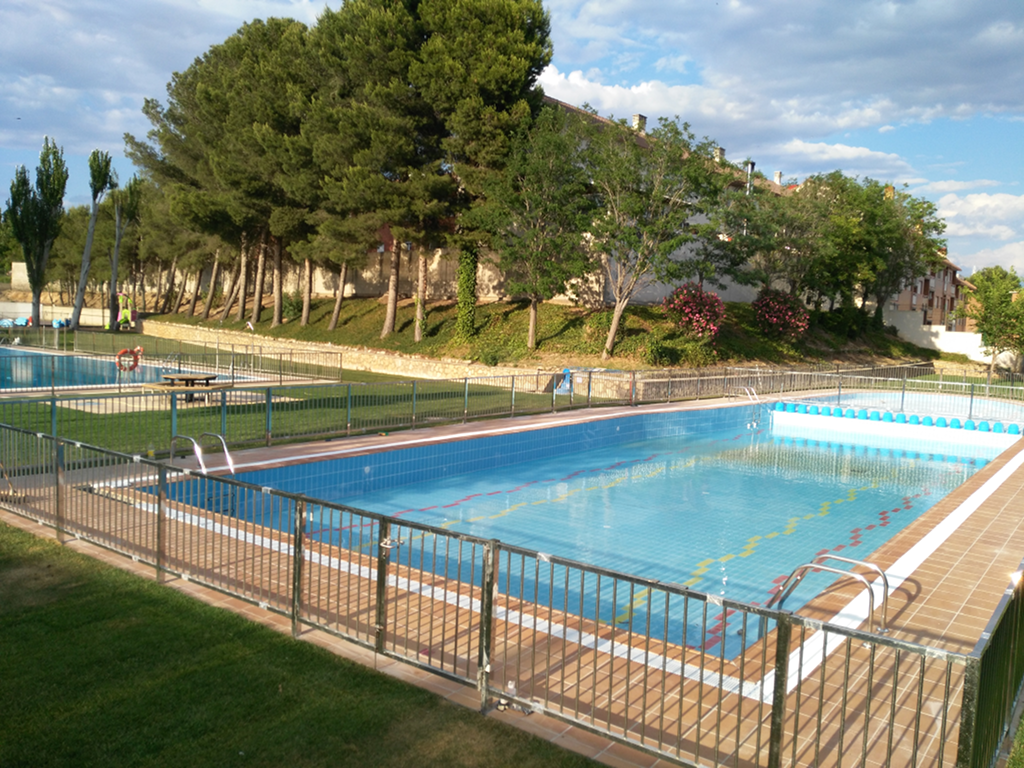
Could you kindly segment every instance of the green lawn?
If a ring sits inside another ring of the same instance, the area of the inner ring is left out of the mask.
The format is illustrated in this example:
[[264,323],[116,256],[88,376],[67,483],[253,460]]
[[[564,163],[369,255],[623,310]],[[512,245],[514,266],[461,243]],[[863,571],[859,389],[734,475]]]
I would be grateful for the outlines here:
[[0,523],[0,767],[17,768],[112,766],[258,766],[298,768],[306,766],[588,766],[596,763],[433,695],[160,586]]

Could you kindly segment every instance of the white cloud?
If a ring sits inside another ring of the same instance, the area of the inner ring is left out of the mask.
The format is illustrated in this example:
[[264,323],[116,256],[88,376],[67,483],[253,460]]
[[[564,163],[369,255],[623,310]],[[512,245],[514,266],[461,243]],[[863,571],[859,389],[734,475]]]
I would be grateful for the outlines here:
[[882,125],[878,130],[878,132],[884,134],[896,130],[894,126],[890,125]]
[[691,57],[684,54],[670,56],[665,56],[659,59],[655,63],[655,69],[659,71],[673,71],[686,74],[688,70],[688,66],[692,61]]
[[953,260],[964,269],[963,274],[968,277],[973,270],[998,265],[1008,269],[1012,266],[1020,275],[1024,275],[1024,241],[1017,241],[995,248],[983,248],[979,250],[969,251],[958,256]]
[[928,193],[946,193],[995,186],[1000,186],[1001,182],[995,180],[979,179],[980,180],[966,181],[946,180],[929,182],[917,187],[913,190],[915,194]]
[[983,236],[991,239],[1007,241],[1024,233],[1024,195],[975,193],[962,196],[950,193],[940,198],[937,205],[938,215],[947,220],[947,236],[952,237]]

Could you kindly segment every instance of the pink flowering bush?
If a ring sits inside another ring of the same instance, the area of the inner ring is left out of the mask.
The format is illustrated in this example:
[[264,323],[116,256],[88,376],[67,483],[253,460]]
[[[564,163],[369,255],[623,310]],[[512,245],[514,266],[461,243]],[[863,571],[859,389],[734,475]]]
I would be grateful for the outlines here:
[[807,310],[797,298],[777,290],[766,289],[762,291],[752,305],[759,328],[769,337],[785,339],[794,339],[806,331],[809,325],[809,315]]
[[679,287],[663,301],[663,306],[668,316],[691,337],[708,341],[713,341],[718,332],[725,315],[724,303],[716,294],[705,292],[696,283],[688,283]]

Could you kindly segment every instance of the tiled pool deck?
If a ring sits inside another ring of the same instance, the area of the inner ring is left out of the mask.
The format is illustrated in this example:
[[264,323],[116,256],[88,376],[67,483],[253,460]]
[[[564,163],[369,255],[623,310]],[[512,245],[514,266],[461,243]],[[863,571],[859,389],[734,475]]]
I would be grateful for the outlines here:
[[[1024,469],[1017,469],[962,523],[933,552],[889,598],[890,636],[940,649],[965,653],[974,648],[1024,554]],[[699,404],[592,410],[469,424],[239,452],[235,457],[236,464],[269,464],[370,452],[429,441],[461,440],[476,436],[587,420],[692,408],[720,407],[736,401],[703,401]],[[492,710],[489,714],[613,766],[650,766],[671,764],[653,756],[544,715]],[[429,689],[466,706],[479,708],[479,694],[471,687],[381,655],[320,630],[306,628],[301,637],[381,671]],[[868,558],[885,569],[897,561],[1024,449],[1024,440],[1009,449]],[[167,585],[285,632],[291,631],[291,619],[189,581],[171,579]],[[801,609],[801,614],[827,621],[857,594],[856,585],[842,585]],[[151,579],[153,568],[76,539],[68,545]],[[611,681],[620,677],[624,689],[631,686],[630,672],[613,661],[600,663],[601,673]],[[54,532],[5,510],[0,510],[0,520],[47,536]],[[428,622],[438,620],[430,599],[419,601],[418,609],[428,611]],[[854,672],[863,661],[855,649],[852,661]],[[366,590],[352,577],[348,589]],[[802,755],[811,748],[809,741],[797,745]],[[800,729],[800,738],[811,740],[810,729]],[[825,719],[835,712],[826,709]]]

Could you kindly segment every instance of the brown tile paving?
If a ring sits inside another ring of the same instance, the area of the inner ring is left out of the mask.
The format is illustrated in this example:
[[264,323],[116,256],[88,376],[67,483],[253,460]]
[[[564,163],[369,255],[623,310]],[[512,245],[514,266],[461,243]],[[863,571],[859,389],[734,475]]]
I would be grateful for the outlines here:
[[[706,685],[520,626],[497,621],[491,679],[517,678],[518,696],[543,702],[552,709],[660,750],[703,761],[717,758],[739,765],[764,763],[769,707]],[[960,682],[954,669],[945,737],[939,731],[944,679],[952,671],[932,659],[918,669],[916,657],[894,688],[891,682],[892,651],[879,646],[873,657],[858,641],[847,641],[789,695],[785,752],[801,764],[831,764],[839,756],[868,765],[882,763],[891,750],[890,764],[909,764],[916,751],[919,764],[933,764],[943,746],[948,764],[955,753]],[[890,597],[890,636],[960,652],[971,650],[1024,554],[1024,525],[1015,511],[1024,497],[1024,470],[1018,471]],[[290,558],[244,541],[167,520],[163,534],[170,567],[187,566],[194,580],[167,578],[167,585],[283,632],[291,631],[291,619],[253,603],[289,610]],[[470,610],[426,595],[389,589],[388,649],[471,679],[476,675],[477,629]],[[85,478],[70,478],[64,506],[83,536],[113,536],[112,545],[122,552],[153,560],[157,535],[150,517],[134,514],[147,493],[129,488],[109,493],[104,506],[93,493],[81,493]],[[344,572],[307,563],[305,614],[333,629],[373,642],[375,587],[355,570]],[[613,765],[655,765],[662,760],[540,713],[528,715],[512,710],[491,715]],[[313,454],[387,450],[409,440],[459,440],[494,425],[473,424],[433,430],[244,452],[236,462],[303,460]],[[302,638],[475,708],[480,700],[475,688],[400,663],[319,630],[303,628]],[[755,644],[740,659],[726,662],[698,650],[627,637],[618,629],[617,640],[714,671],[755,680],[775,657],[772,635]],[[869,558],[887,568],[1021,449],[1012,447]],[[509,607],[607,639],[611,628],[509,600]],[[826,620],[857,591],[840,583],[802,609],[801,614]],[[153,577],[153,567],[73,538],[69,545],[136,573]],[[288,535],[203,512],[214,523],[240,529],[240,534],[288,544]],[[374,559],[319,544],[319,555],[345,559],[355,568],[374,568]],[[561,414],[501,422],[497,429],[533,429],[568,418]],[[405,568],[392,568],[392,574],[453,591],[446,579]],[[22,509],[52,520],[46,493],[37,493]],[[45,535],[51,530],[1,511],[0,518]],[[456,583],[455,587],[464,598],[479,597],[479,589]],[[928,717],[918,720],[913,715],[917,698],[922,696]],[[200,582],[242,594],[249,602],[211,589]],[[891,721],[887,703],[895,694],[897,716]],[[870,718],[865,716],[866,695],[875,700]],[[651,409],[621,409],[624,415]],[[811,634],[797,631],[795,643]],[[710,733],[718,747],[705,746]],[[620,414],[602,410],[602,419]]]

